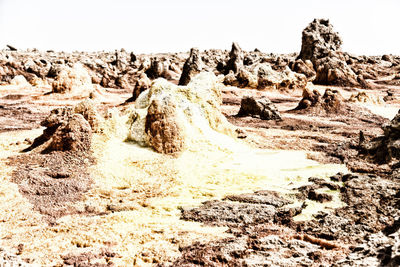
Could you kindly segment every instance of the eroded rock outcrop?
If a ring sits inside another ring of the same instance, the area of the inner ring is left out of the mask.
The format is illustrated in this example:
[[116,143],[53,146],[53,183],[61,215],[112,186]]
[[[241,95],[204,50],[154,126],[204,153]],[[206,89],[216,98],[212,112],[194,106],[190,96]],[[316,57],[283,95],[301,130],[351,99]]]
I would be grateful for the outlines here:
[[11,80],[10,84],[13,85],[23,88],[30,88],[31,86],[30,82],[29,84],[28,82],[23,75],[18,75],[16,76]]
[[94,100],[90,99],[86,99],[73,107],[73,112],[77,114],[81,114],[84,118],[89,124],[93,132],[100,132],[101,130],[101,125],[104,120],[102,116],[99,114],[96,102]]
[[298,59],[304,60],[309,60],[313,63],[316,74],[315,83],[329,85],[352,86],[359,86],[360,84],[357,80],[357,76],[352,69],[346,62],[346,59],[340,50],[340,48],[342,41],[338,33],[333,30],[333,26],[329,22],[329,20],[321,19],[315,19],[303,30],[302,37],[302,47]]
[[395,117],[388,123],[381,125],[384,132],[383,136],[376,137],[368,142],[360,137],[360,153],[365,154],[372,158],[376,162],[381,164],[384,163],[388,163],[396,159],[400,159],[400,110]]
[[383,103],[383,99],[379,97],[374,97],[370,95],[364,91],[362,91],[357,93],[352,94],[348,100],[350,102],[370,103],[379,104]]
[[312,62],[309,60],[304,61],[300,59],[297,59],[294,63],[293,61],[291,68],[294,72],[304,74],[307,78],[307,79],[311,81],[315,79],[316,73],[314,70]]
[[246,96],[242,98],[241,103],[240,109],[237,115],[238,116],[251,116],[258,117],[263,120],[280,120],[282,119],[278,111],[275,106],[270,100],[266,98],[258,99],[253,98],[253,97]]
[[[51,138],[52,139],[49,145],[45,150],[45,152],[56,151],[87,151],[90,149],[91,141],[91,136],[92,132],[89,123],[85,120],[83,116],[79,114],[73,114],[68,117],[66,121],[62,122],[57,128]],[[56,125],[50,125],[47,127],[56,127]]]
[[227,63],[226,64],[225,73],[227,74],[230,72],[228,71],[233,71],[234,74],[237,74],[243,66],[243,60],[244,58],[242,50],[238,44],[239,43],[234,42],[233,41],[232,46],[229,56],[229,59]]
[[361,244],[352,249],[352,251],[345,259],[338,262],[335,266],[388,266],[392,267],[400,265],[400,231],[393,228],[399,228],[399,220],[397,220],[395,224],[389,231],[379,232],[375,234],[372,234],[366,238],[366,240]]
[[329,22],[329,20],[323,19],[315,19],[302,31],[302,45],[300,53],[298,58],[304,60],[311,60],[315,64],[317,60],[329,56],[333,52],[339,51],[342,44],[342,41],[338,33],[333,30],[333,26]]
[[316,71],[316,77],[314,81],[317,84],[333,85],[348,86],[360,86],[360,84],[357,80],[357,75],[353,71],[347,64],[346,62],[342,60],[338,57],[325,57],[315,61]]
[[146,71],[147,76],[151,79],[155,79],[160,77],[165,78],[169,78],[169,72],[168,74],[170,64],[169,60],[164,59],[156,57],[154,57],[151,59],[151,63],[149,67]]
[[151,84],[151,80],[149,79],[145,73],[141,73],[136,82],[135,87],[134,86],[132,97],[128,100],[131,101],[135,101],[142,92],[150,88]]
[[187,85],[194,76],[201,72],[204,67],[203,65],[204,65],[201,59],[198,48],[193,48],[190,50],[190,54],[183,67],[182,73],[179,81],[179,85]]
[[292,71],[286,66],[283,71],[279,72],[272,69],[271,65],[265,63],[255,66],[254,70],[257,74],[258,78],[258,84],[257,88],[260,89],[270,88],[282,90],[301,89],[305,87],[307,83],[307,79],[303,74],[299,74]]

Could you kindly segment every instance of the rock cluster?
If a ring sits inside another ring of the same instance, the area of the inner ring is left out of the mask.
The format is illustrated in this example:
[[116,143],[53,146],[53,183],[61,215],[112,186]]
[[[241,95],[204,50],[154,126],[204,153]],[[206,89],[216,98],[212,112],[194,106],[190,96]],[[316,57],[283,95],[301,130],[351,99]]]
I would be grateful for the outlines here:
[[336,114],[342,112],[345,105],[344,99],[338,91],[333,89],[327,88],[323,96],[316,90],[312,90],[306,87],[303,91],[303,97],[296,108],[293,110],[301,110],[317,114]]
[[[307,79],[305,75],[293,72],[287,65],[280,66],[280,70],[278,71],[273,69],[270,63],[266,62],[261,62],[256,56],[252,57],[246,57],[246,64],[244,64],[243,53],[238,44],[234,43],[231,50],[229,59],[224,66],[221,67],[226,75],[224,79],[224,84],[234,86],[258,89],[269,89],[290,90],[298,88],[304,88],[307,82]],[[281,61],[278,58],[277,61]]]
[[348,101],[353,102],[369,103],[373,103],[378,104],[383,103],[383,99],[379,97],[374,98],[365,92],[363,91],[357,93],[353,93],[350,97]]
[[280,114],[274,104],[267,98],[258,99],[258,100],[253,98],[253,97],[246,96],[242,98],[241,103],[240,109],[237,115],[238,116],[251,116],[258,117],[263,120],[281,120],[281,118]]
[[[29,83],[36,86],[44,86],[53,85],[55,92],[70,92],[71,88],[84,87],[90,87],[89,79],[93,84],[108,88],[120,88],[134,91],[132,100],[136,98],[141,91],[145,90],[149,83],[147,79],[153,80],[161,77],[183,85],[187,84],[193,76],[202,71],[213,72],[218,75],[224,75],[226,85],[259,89],[274,89],[290,90],[304,87],[307,81],[313,81],[317,83],[350,86],[356,86],[366,88],[373,86],[367,79],[376,79],[381,76],[390,76],[399,72],[400,57],[389,55],[378,57],[355,56],[340,51],[341,40],[327,20],[314,20],[303,32],[303,42],[301,52],[297,59],[295,53],[286,55],[266,54],[256,49],[252,51],[243,51],[237,43],[233,43],[230,51],[213,49],[202,51],[192,49],[189,56],[185,53],[152,54],[148,55],[136,55],[123,49],[113,52],[75,52],[71,53],[50,51],[42,52],[34,49],[25,51],[0,50],[0,82],[9,84],[14,77],[19,75],[24,76]],[[398,79],[378,81],[381,83],[398,84]],[[81,64],[82,68],[74,67],[77,63]]]
[[[45,83],[52,84],[61,71],[71,69],[76,63],[80,63],[88,73],[93,84],[98,84],[104,87],[111,88],[134,89],[138,77],[143,73],[148,73],[153,78],[164,77],[170,79],[178,79],[183,61],[179,53],[169,54],[145,55],[136,55],[123,50],[112,52],[76,52],[70,53],[49,51],[45,52],[41,52],[37,50],[17,51],[2,50],[0,53],[0,82],[9,83],[16,75],[23,75],[31,84],[34,79],[43,79]],[[62,90],[63,85],[59,90],[57,86],[56,92]]]

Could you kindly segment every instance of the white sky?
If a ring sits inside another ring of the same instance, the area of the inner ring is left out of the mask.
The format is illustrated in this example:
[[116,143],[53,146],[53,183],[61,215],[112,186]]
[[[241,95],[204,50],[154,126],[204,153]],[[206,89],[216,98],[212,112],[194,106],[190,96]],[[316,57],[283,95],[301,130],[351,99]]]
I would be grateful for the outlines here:
[[301,31],[315,18],[329,18],[335,29],[341,36],[344,42],[342,50],[353,53],[366,55],[390,53],[400,55],[400,0],[277,0],[271,1],[263,0],[203,0],[199,1],[185,0],[8,0],[0,0],[0,49],[10,44],[20,48],[37,48],[43,50],[53,49],[57,51],[86,50],[91,51],[120,49],[121,48],[138,53],[187,51],[192,47],[203,49],[213,48],[230,49],[231,41],[237,41],[243,49],[252,50],[257,47],[264,52],[286,53],[299,52],[301,45]]

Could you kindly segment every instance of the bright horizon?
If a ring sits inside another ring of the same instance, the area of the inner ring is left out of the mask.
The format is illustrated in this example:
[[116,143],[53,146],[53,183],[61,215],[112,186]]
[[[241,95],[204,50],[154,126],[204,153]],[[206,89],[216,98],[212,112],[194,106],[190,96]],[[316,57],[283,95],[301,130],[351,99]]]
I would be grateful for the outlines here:
[[328,18],[343,40],[342,51],[362,55],[400,54],[400,20],[398,16],[400,8],[400,0],[377,0],[358,1],[341,0],[330,2],[315,0],[296,1],[289,0],[275,1],[248,0],[244,2],[236,0],[206,0],[202,1],[176,0],[167,1],[157,0],[142,1],[116,0],[112,1],[100,0],[71,0],[67,1],[37,0],[0,0],[0,50],[8,44],[20,49],[35,48],[42,50],[69,51],[94,51],[124,49],[136,53],[187,52],[192,46],[202,49],[230,49],[232,41],[236,41],[244,50],[253,50],[257,48],[266,53],[291,53],[300,51],[302,30],[315,18]]

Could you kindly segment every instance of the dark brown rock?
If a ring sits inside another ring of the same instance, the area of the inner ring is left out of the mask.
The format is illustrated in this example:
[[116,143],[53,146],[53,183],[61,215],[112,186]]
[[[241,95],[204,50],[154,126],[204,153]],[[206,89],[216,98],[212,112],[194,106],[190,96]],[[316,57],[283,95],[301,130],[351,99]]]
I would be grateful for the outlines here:
[[[333,31],[333,27],[329,22],[329,20],[321,19],[315,19],[303,30],[302,37],[302,47],[298,59],[307,60],[311,60],[316,71],[316,77],[314,82],[318,84],[348,86],[359,86],[359,82],[357,81],[357,77],[352,68],[347,65],[345,56],[342,55],[340,48],[342,41],[337,32]],[[363,84],[365,87],[366,83]]]
[[167,78],[168,76],[168,72],[170,63],[168,60],[159,58],[157,57],[153,57],[151,60],[151,64],[149,68],[146,71],[147,76],[151,79],[155,79],[160,77]]
[[259,99],[257,100],[252,97],[246,96],[242,98],[241,102],[241,106],[237,116],[254,116],[264,120],[282,120],[282,119],[278,111],[274,105],[269,99],[265,98]]
[[145,73],[141,73],[139,77],[136,82],[135,87],[134,86],[132,97],[128,100],[131,101],[135,101],[142,92],[150,88],[151,84],[151,80],[149,79]]
[[333,30],[333,26],[329,22],[329,20],[323,19],[315,19],[302,31],[302,45],[300,53],[297,59],[307,60],[311,60],[315,64],[318,59],[326,57],[332,52],[339,51],[342,41],[338,33]]
[[190,81],[193,76],[201,72],[203,68],[203,63],[199,54],[199,49],[197,48],[193,48],[190,50],[190,54],[185,63],[183,67],[182,74],[179,81],[179,85],[187,85]]
[[239,43],[234,42],[233,41],[232,48],[229,55],[229,59],[226,65],[225,72],[225,74],[227,74],[232,70],[234,74],[237,74],[243,66],[243,60],[244,58],[242,50],[238,44]]

